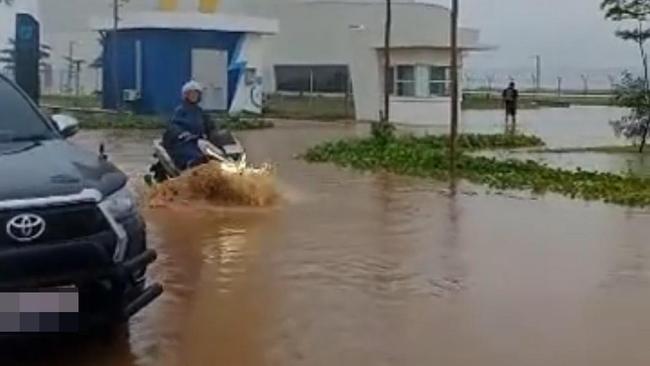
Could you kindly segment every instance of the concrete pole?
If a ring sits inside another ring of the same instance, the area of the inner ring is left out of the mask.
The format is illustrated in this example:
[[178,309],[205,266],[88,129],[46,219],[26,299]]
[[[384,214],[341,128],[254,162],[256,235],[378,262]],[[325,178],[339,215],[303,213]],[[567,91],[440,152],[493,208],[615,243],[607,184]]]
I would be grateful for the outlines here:
[[542,66],[541,61],[542,63],[541,55],[536,55],[536,89],[539,94],[541,91],[541,81],[542,73],[541,68]]
[[116,109],[121,110],[121,94],[119,86],[119,77],[118,54],[118,39],[119,17],[119,0],[113,0],[113,33],[111,38],[112,42],[111,62],[112,64],[112,85],[115,102]]
[[73,89],[73,84],[74,62],[74,50],[75,42],[70,40],[69,44],[67,61],[68,61],[67,79],[66,84],[66,89],[68,93],[71,93]]
[[455,160],[457,133],[458,135],[459,105],[458,65],[458,39],[457,35],[458,31],[458,22],[459,0],[452,0],[451,17],[451,28],[450,33],[451,37],[450,41],[451,49],[451,118],[450,145],[450,155],[453,169]]
[[383,102],[383,113],[381,117],[381,123],[386,123],[387,125],[390,121],[390,91],[393,78],[390,71],[391,69],[391,44],[392,12],[392,4],[391,0],[386,0],[386,14],[384,36],[384,79]]
[[75,96],[79,97],[80,95],[80,85],[81,69],[81,65],[82,65],[84,61],[82,60],[74,60],[75,70]]

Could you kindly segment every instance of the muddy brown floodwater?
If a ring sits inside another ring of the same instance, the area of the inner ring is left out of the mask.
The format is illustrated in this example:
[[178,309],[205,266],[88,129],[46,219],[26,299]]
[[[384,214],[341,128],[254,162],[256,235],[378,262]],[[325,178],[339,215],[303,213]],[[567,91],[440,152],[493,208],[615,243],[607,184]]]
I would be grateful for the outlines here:
[[[37,353],[35,364],[52,365],[286,366],[297,365],[324,366],[438,365],[525,366],[571,365],[576,366],[647,365],[650,361],[650,250],[648,246],[649,212],[563,199],[555,196],[529,200],[525,194],[503,195],[462,184],[453,188],[446,183],[344,170],[328,165],[310,165],[292,158],[311,144],[328,138],[357,134],[359,127],[289,123],[274,129],[241,134],[253,160],[276,161],[283,202],[271,209],[226,209],[199,207],[179,207],[147,211],[150,243],[161,254],[152,274],[165,283],[165,295],[131,322],[128,334],[59,345],[51,353]],[[135,175],[149,160],[149,135],[84,133],[78,142],[91,146],[104,138],[114,161]]]

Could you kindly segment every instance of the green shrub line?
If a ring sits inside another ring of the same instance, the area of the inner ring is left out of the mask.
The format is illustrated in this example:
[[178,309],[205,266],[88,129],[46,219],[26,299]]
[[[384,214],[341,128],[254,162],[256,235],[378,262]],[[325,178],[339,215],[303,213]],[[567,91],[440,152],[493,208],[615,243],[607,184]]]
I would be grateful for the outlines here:
[[[465,150],[459,152],[455,160],[454,176],[476,183],[484,184],[494,189],[504,190],[513,189],[529,190],[537,194],[551,192],[591,201],[601,201],[629,206],[650,206],[650,179],[609,173],[585,171],[580,169],[574,171],[556,168],[530,160],[525,161],[516,159],[502,160],[495,158],[469,155],[467,151],[483,149],[532,147],[541,145],[541,139],[532,136],[476,135],[462,135],[459,140],[459,146]],[[451,168],[445,136],[433,136],[429,137],[400,137],[382,141],[371,138],[345,140],[325,143],[311,148],[302,156],[306,161],[316,163],[330,162],[342,166],[361,170],[378,171],[386,171],[398,174],[439,179],[449,179]]]

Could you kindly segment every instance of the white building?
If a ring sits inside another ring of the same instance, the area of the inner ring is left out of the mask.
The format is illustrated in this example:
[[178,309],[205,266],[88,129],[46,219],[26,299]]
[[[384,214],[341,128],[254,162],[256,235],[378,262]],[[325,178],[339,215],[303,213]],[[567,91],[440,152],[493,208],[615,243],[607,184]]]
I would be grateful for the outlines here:
[[[312,91],[318,93],[345,92],[349,78],[354,96],[357,120],[377,120],[382,109],[385,2],[381,0],[305,0],[269,3],[256,9],[280,21],[280,34],[272,38],[266,56],[268,62],[264,75],[273,91]],[[447,8],[427,2],[412,0],[393,0],[393,23],[391,41],[391,61],[393,68],[393,94],[391,98],[391,121],[409,123],[429,123],[449,120],[449,68],[451,55],[449,43],[450,12]],[[462,28],[459,35],[459,42],[462,49],[459,60],[461,64],[466,51],[483,49],[479,42],[479,31]]]
[[[383,77],[383,33],[385,4],[384,0],[137,0],[124,5],[123,12],[139,12],[163,9],[184,12],[201,10],[207,12],[275,18],[279,21],[279,33],[269,39],[265,52],[265,65],[262,71],[266,92],[311,92],[320,94],[341,93],[351,90],[354,96],[357,120],[378,120],[381,108]],[[422,0],[393,0],[392,61],[393,71],[393,95],[391,99],[391,120],[396,122],[415,123],[448,121],[448,82],[450,58],[449,35],[450,9]],[[83,59],[90,63],[101,53],[97,34],[91,30],[87,20],[93,17],[109,17],[111,13],[110,0],[41,0],[45,38],[53,47],[61,80],[65,78],[67,68],[63,57],[69,53],[71,45],[74,57]],[[459,37],[462,50],[460,60],[461,64],[468,51],[483,49],[479,42],[479,31],[462,28]],[[100,86],[95,73],[86,69],[81,82],[87,92]]]

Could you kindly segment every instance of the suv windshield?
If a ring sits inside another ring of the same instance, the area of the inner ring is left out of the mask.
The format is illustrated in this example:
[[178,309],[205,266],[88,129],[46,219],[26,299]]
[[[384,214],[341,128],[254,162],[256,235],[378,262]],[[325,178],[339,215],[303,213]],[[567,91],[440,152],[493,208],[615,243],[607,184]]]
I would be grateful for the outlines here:
[[12,85],[5,79],[0,76],[0,142],[43,140],[52,138],[56,136],[53,130],[46,123],[42,118],[32,107],[26,98]]

